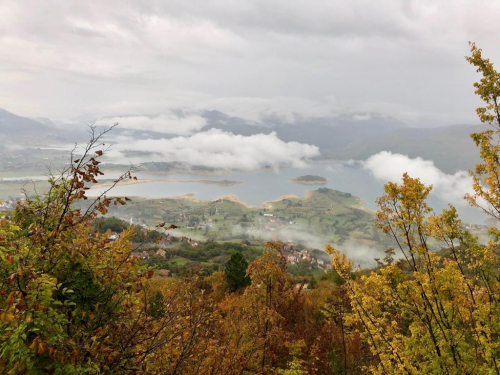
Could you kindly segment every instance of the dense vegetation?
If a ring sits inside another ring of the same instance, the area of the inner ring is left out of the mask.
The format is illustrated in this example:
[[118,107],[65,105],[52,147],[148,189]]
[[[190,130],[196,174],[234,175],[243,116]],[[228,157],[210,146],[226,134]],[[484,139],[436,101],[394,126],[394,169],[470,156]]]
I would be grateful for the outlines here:
[[292,182],[310,184],[325,184],[329,181],[325,178],[320,176],[314,175],[304,175],[295,178],[291,180]]
[[185,236],[220,241],[229,241],[258,240],[262,238],[272,238],[276,236],[285,241],[289,239],[307,246],[315,246],[300,239],[304,237],[316,236],[322,245],[328,243],[341,244],[347,241],[355,242],[359,245],[381,249],[390,245],[390,241],[374,225],[375,214],[364,208],[361,199],[350,194],[326,188],[320,188],[309,192],[304,198],[289,196],[276,201],[266,203],[263,207],[251,207],[229,197],[207,201],[200,201],[188,198],[138,199],[125,206],[114,206],[109,209],[111,214],[124,219],[141,218],[142,222],[152,226],[159,222],[175,223]]
[[[401,258],[390,248],[374,270],[356,270],[344,254],[327,245],[334,268],[310,289],[290,278],[280,243],[266,243],[263,253],[248,265],[243,249],[235,249],[224,271],[218,270],[207,276],[199,273],[174,277],[158,277],[136,253],[162,233],[163,223],[158,225],[158,231],[145,233],[118,221],[98,219],[114,206],[127,204],[128,198],[109,198],[104,194],[91,202],[85,191],[101,175],[99,157],[103,154],[99,135],[95,135],[81,156],[58,177],[51,177],[49,193],[28,199],[0,220],[0,371],[9,374],[361,374],[499,374],[500,348],[500,231],[496,225],[490,228],[491,241],[482,246],[462,225],[453,206],[436,215],[425,201],[432,188],[405,174],[401,184],[389,183],[385,186],[385,195],[378,200],[377,226],[392,238]],[[500,145],[496,142],[500,131],[500,75],[474,45],[468,59],[483,76],[475,91],[487,104],[477,110],[481,121],[492,125],[492,129],[471,135],[483,160],[472,173],[474,193],[466,197],[470,204],[483,210],[495,220],[500,220]],[[429,251],[430,240],[440,244],[443,249],[437,253]],[[134,177],[128,171],[116,181]],[[112,231],[122,232],[115,239],[109,238]],[[86,201],[85,206],[75,206],[77,201]]]

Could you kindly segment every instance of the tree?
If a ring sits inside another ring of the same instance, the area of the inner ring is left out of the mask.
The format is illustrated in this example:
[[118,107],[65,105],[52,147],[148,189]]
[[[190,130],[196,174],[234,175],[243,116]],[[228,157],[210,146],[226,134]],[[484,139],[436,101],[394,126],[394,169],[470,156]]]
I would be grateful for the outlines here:
[[[500,348],[500,263],[498,255],[500,232],[495,226],[489,229],[492,240],[485,247],[465,229],[452,205],[437,216],[425,202],[432,188],[405,174],[401,184],[390,182],[384,186],[385,195],[378,199],[377,227],[392,237],[402,256],[401,261],[380,263],[381,268],[355,279],[351,262],[340,252],[329,246],[325,250],[333,254],[332,265],[344,280],[353,311],[345,321],[354,330],[356,324],[361,326],[360,332],[376,359],[368,368],[373,374],[463,374],[467,373],[488,374],[499,374]],[[471,57],[467,58],[484,77],[475,85],[477,93],[487,104],[477,110],[481,121],[491,124],[494,129],[472,134],[472,138],[479,147],[482,161],[472,173],[474,194],[465,196],[471,205],[479,207],[494,218],[500,219],[500,146],[497,139],[500,134],[500,74],[495,71],[489,60],[483,58],[479,49],[471,43]],[[432,251],[431,246],[434,242],[442,247],[439,252]]]
[[[96,134],[95,128],[90,127],[91,139],[80,156],[71,155],[71,164],[58,176],[51,176],[49,180],[50,188],[46,194],[33,197],[18,205],[10,215],[0,219],[0,372],[11,374],[118,374],[163,373],[159,366],[175,373],[188,369],[185,373],[195,373],[204,357],[200,356],[200,348],[205,348],[213,312],[196,280],[176,284],[167,289],[155,287],[151,279],[155,273],[139,265],[140,258],[132,255],[134,248],[131,244],[134,228],[124,230],[118,239],[110,241],[109,232],[101,233],[94,226],[97,216],[106,214],[110,205],[126,204],[127,198],[105,196],[108,190],[94,200],[87,199],[86,190],[101,175],[99,158],[103,155],[101,136],[106,133]],[[113,186],[122,180],[133,178],[129,170],[116,180]],[[162,362],[166,357],[168,366]]]
[[237,252],[232,254],[226,264],[225,273],[225,278],[228,285],[230,291],[233,292],[239,289],[250,285],[250,278],[247,274],[248,263],[241,253]]

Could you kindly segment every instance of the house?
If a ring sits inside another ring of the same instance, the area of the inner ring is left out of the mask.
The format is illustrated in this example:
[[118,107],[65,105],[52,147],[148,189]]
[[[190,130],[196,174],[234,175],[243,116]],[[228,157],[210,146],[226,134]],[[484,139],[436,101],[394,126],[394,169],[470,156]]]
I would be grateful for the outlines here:
[[161,236],[159,239],[159,241],[157,242],[160,247],[165,248],[166,246],[165,237]]
[[117,232],[110,232],[108,236],[109,239],[114,241],[114,240],[118,239],[119,235]]
[[168,277],[170,272],[170,270],[164,269],[160,269],[158,273],[160,276],[164,277]]
[[165,250],[161,249],[158,249],[156,252],[156,254],[163,257],[164,259],[166,254]]

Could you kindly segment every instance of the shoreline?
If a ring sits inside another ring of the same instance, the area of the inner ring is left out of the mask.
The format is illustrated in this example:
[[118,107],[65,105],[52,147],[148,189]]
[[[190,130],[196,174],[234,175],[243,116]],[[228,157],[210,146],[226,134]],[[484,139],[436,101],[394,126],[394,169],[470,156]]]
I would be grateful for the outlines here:
[[[273,209],[273,203],[278,203],[286,199],[291,199],[306,200],[310,198],[316,190],[307,190],[304,197],[300,197],[294,194],[285,195],[270,201],[265,201],[258,205],[253,205],[243,201],[235,195],[226,195],[210,199],[197,199],[194,193],[188,193],[183,195],[157,198],[149,198],[138,195],[128,195],[132,200],[136,199],[143,200],[150,200],[159,201],[167,199],[169,200],[188,201],[199,203],[204,202],[214,202],[226,200],[239,204],[248,209]],[[365,206],[366,202],[362,198],[357,197],[360,201],[352,207],[369,212],[376,212]]]
[[195,202],[216,202],[222,200],[227,200],[236,203],[240,204],[245,207],[248,208],[258,208],[258,206],[254,206],[240,200],[237,196],[233,195],[227,195],[216,198],[205,200],[201,200],[194,197],[196,196],[192,193],[189,193],[184,195],[175,197],[171,197],[159,198],[157,199],[166,199],[181,200],[185,200]]
[[[181,180],[159,179],[139,179],[135,180],[134,179],[130,180],[123,180],[119,182],[116,186],[125,186],[138,184],[145,183],[197,183],[213,185],[222,186],[232,186],[237,185],[243,183],[240,181],[236,181],[224,180],[220,181],[212,180]],[[114,180],[110,181],[106,181],[96,184],[91,187],[91,190],[112,186],[114,184]]]
[[263,202],[261,206],[264,208],[268,209],[272,209],[272,204],[274,203],[278,203],[286,199],[306,199],[309,191],[306,191],[306,196],[303,198],[293,194],[286,195],[278,198],[274,200],[270,201]]

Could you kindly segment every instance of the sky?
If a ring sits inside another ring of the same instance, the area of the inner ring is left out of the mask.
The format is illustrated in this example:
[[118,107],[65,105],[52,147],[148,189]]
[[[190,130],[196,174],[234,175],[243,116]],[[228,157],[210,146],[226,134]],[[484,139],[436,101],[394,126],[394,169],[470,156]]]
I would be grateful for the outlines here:
[[201,126],[202,120],[194,118],[202,110],[217,110],[256,122],[267,116],[276,116],[293,123],[297,117],[326,117],[352,113],[378,113],[394,117],[412,126],[434,126],[477,122],[474,110],[479,104],[471,86],[478,76],[463,58],[468,52],[468,41],[475,41],[493,61],[500,61],[497,20],[500,15],[500,2],[495,0],[228,0],[54,1],[2,0],[0,6],[0,106],[19,115],[68,121],[93,116],[153,115],[167,123],[172,120],[172,111],[180,110],[195,114],[186,134]]

